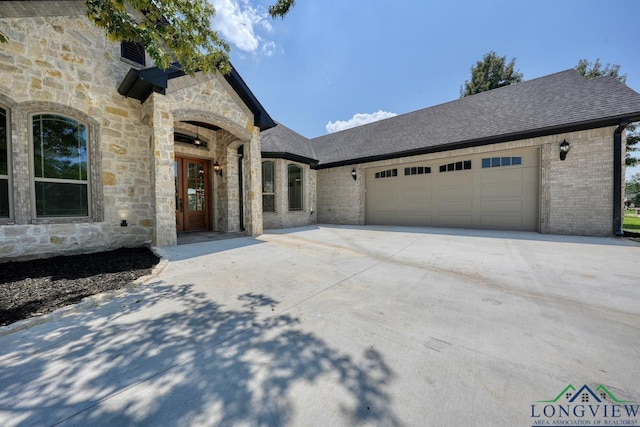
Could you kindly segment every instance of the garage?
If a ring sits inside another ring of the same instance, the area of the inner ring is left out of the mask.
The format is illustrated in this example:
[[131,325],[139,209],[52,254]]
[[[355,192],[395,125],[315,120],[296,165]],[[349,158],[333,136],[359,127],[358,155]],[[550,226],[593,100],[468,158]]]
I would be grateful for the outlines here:
[[539,150],[535,148],[494,152],[462,157],[423,161],[366,169],[366,224],[429,226],[465,228],[517,230],[526,231],[538,231],[539,170]]

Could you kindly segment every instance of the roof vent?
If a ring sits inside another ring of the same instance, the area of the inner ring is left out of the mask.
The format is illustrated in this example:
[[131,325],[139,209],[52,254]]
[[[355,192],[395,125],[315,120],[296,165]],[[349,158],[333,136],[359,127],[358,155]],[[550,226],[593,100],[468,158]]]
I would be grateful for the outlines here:
[[145,51],[144,46],[140,43],[128,41],[122,41],[121,44],[121,57],[131,61],[137,64],[144,66],[146,65],[145,56]]

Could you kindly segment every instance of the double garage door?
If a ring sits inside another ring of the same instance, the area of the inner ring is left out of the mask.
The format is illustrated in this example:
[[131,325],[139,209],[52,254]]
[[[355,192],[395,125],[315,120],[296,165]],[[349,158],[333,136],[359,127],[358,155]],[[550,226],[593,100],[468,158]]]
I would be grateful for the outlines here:
[[406,225],[538,231],[539,169],[539,149],[528,149],[496,152],[470,156],[417,162],[366,169],[366,219],[368,224]]

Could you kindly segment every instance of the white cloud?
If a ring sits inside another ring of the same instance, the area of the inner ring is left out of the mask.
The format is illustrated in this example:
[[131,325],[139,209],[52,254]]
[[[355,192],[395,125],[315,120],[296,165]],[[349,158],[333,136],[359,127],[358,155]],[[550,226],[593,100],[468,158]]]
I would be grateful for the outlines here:
[[350,120],[344,121],[327,122],[326,129],[328,133],[332,133],[351,128],[373,122],[392,117],[397,116],[397,114],[380,110],[374,113],[356,113]]
[[242,51],[256,53],[262,43],[262,51],[268,56],[272,55],[275,50],[275,43],[270,41],[265,43],[263,38],[257,34],[256,29],[261,28],[267,32],[272,32],[273,28],[268,18],[268,14],[265,9],[252,7],[248,0],[208,0],[214,5],[216,12],[212,25],[215,30],[219,31],[224,38]]

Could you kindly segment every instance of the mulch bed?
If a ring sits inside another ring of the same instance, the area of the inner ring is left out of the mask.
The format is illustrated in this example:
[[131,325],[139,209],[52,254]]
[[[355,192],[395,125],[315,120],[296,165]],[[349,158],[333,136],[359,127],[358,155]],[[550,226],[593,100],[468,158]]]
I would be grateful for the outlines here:
[[0,263],[0,326],[4,326],[20,320],[48,313],[62,307],[76,303],[88,296],[121,288],[138,278],[151,273],[154,266],[159,262],[159,258],[146,248],[123,248],[111,251],[69,256],[59,256],[51,258],[18,262]]

